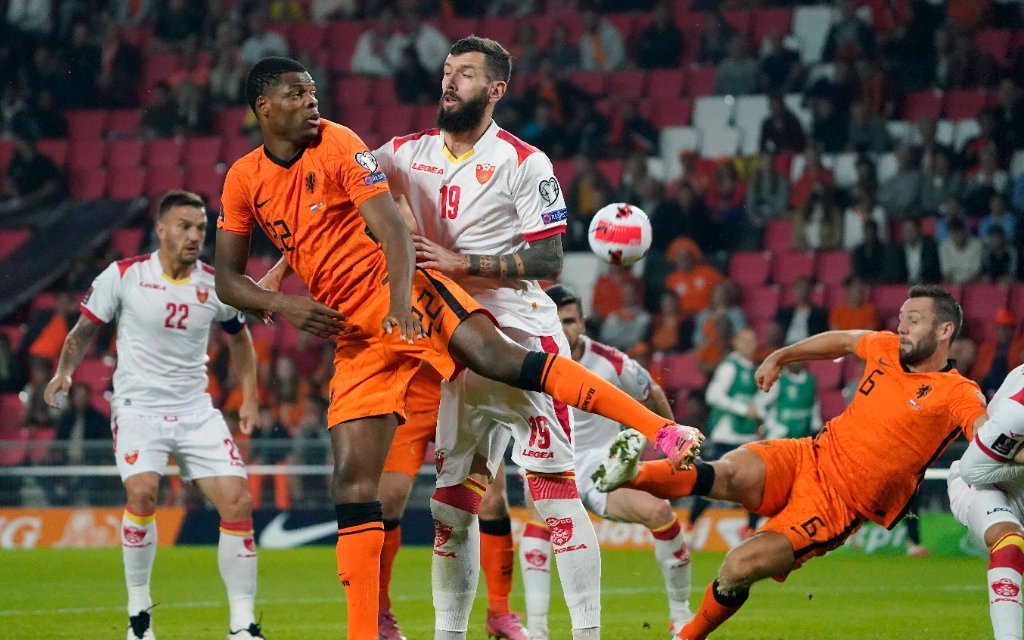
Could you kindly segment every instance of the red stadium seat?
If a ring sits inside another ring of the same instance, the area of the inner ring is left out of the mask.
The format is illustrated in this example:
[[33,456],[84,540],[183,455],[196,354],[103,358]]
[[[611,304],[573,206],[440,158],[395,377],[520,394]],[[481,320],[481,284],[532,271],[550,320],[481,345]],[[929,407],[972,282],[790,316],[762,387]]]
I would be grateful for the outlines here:
[[717,73],[717,69],[711,65],[707,67],[694,67],[689,71],[686,89],[686,93],[689,97],[694,98],[711,95],[714,85]]
[[[825,306],[827,293],[827,286],[819,283],[814,283],[811,288],[810,298],[813,304],[819,306]],[[791,286],[787,285],[781,287],[781,292],[780,305],[783,307],[795,305],[796,301],[795,296],[795,288]]]
[[351,70],[351,60],[359,38],[366,27],[366,23],[359,21],[348,21],[340,20],[332,22],[328,28],[325,44],[331,51],[331,59],[334,64],[332,71],[347,73]]
[[761,8],[756,10],[754,18],[752,22],[752,40],[755,46],[759,46],[766,35],[774,31],[784,34],[790,33],[792,22],[792,10],[788,8]]
[[646,72],[646,87],[643,95],[649,98],[671,97],[678,98],[682,96],[686,81],[685,71],[681,69],[657,69]]
[[109,167],[114,168],[137,168],[141,165],[144,152],[144,141],[136,139],[118,139],[108,143],[106,149],[106,162]]
[[903,107],[902,119],[910,121],[915,121],[925,117],[937,119],[941,116],[943,98],[941,92],[935,91],[922,91],[910,93],[906,96]]
[[373,90],[375,79],[367,76],[347,75],[339,78],[332,87],[332,96],[335,106],[343,113],[354,105],[362,106],[373,100]]
[[813,252],[807,251],[789,251],[773,255],[771,269],[771,277],[773,282],[789,286],[801,276],[813,277],[815,256]]
[[256,149],[258,146],[247,137],[243,136],[226,137],[222,151],[222,157],[225,163],[229,166],[238,159]]
[[764,236],[764,246],[766,250],[774,254],[789,251],[792,245],[793,227],[792,221],[788,219],[771,220],[766,226]]
[[120,229],[114,232],[111,238],[110,243],[111,247],[116,250],[119,255],[123,257],[130,257],[138,255],[144,251],[141,245],[144,231],[140,228],[129,227]]
[[1008,308],[1013,312],[1018,324],[1018,329],[1024,326],[1024,283],[1020,283],[1012,286],[1010,292],[1008,303]]
[[219,171],[215,165],[190,165],[185,172],[184,188],[191,192],[196,193],[207,199],[209,209],[216,210],[220,208],[220,196],[222,191],[225,175]]
[[870,299],[878,312],[879,318],[884,322],[889,318],[898,314],[900,308],[906,299],[908,290],[907,285],[897,284],[889,285],[878,285],[871,288]]
[[672,407],[673,411],[673,415],[677,423],[682,424],[687,424],[687,403],[693,391],[684,388],[677,391],[673,398]]
[[76,139],[94,140],[102,138],[106,132],[106,127],[108,112],[100,110],[87,110],[83,111],[70,111],[65,114],[69,128],[69,137]]
[[575,175],[575,170],[573,160],[555,160],[553,163],[553,171],[560,184],[566,185],[570,184]]
[[67,162],[69,143],[67,139],[44,139],[37,142],[37,148],[40,153],[48,157],[59,167],[64,167]]
[[851,256],[848,251],[838,250],[836,251],[825,251],[818,254],[815,266],[815,280],[819,283],[830,285],[841,284],[851,272]]
[[982,89],[975,90],[954,90],[946,93],[943,112],[943,117],[950,120],[962,120],[975,119],[984,107],[986,100],[986,92]]
[[73,172],[82,170],[95,169],[105,165],[107,143],[100,139],[72,139],[69,144],[67,156],[67,167]]
[[243,135],[243,131],[249,110],[247,107],[233,107],[231,108],[221,108],[214,112],[214,129],[221,135],[229,139],[238,136]]
[[839,389],[842,383],[842,374],[843,368],[842,361],[838,362],[831,360],[813,360],[806,363],[808,371],[814,375],[816,379],[816,387],[819,393]]
[[148,92],[159,83],[167,81],[171,74],[178,70],[180,66],[180,58],[176,53],[170,52],[163,53],[151,53],[143,57],[142,81],[140,86],[140,90]]
[[439,21],[435,26],[447,37],[453,42],[478,32],[479,22],[477,18],[471,17],[450,17]]
[[669,390],[674,391],[681,389],[701,389],[706,383],[706,376],[697,368],[697,360],[694,354],[686,353],[684,354],[674,354],[666,357],[664,362],[663,371],[665,385]]
[[145,185],[145,193],[149,195],[152,200],[159,200],[167,191],[181,189],[184,184],[184,170],[178,166],[166,166],[155,170],[151,168],[148,172],[148,178]]
[[824,306],[829,309],[830,309],[846,302],[846,296],[845,287],[841,284],[833,284],[831,285],[826,285],[826,290],[824,300]]
[[980,29],[975,36],[975,44],[980,51],[992,57],[997,64],[1004,66],[1009,62],[1008,57],[1012,35],[1011,31],[1000,29]]
[[750,32],[751,22],[753,12],[746,9],[734,9],[722,11],[722,16],[725,22],[735,30],[738,37],[746,39]]
[[760,251],[741,251],[731,253],[729,263],[729,278],[740,286],[757,285],[764,285],[767,281],[770,265],[770,258],[767,253]]
[[55,292],[45,291],[36,294],[31,301],[30,306],[32,312],[47,309],[53,309],[55,305],[56,296]]
[[650,120],[655,127],[662,128],[670,126],[688,126],[691,120],[692,110],[692,102],[687,98],[668,96],[661,96],[650,100]]
[[0,466],[13,466],[19,464],[23,461],[25,453],[24,448],[16,445],[23,437],[21,426],[25,408],[17,393],[0,394]]
[[846,400],[841,391],[836,390],[834,391],[828,391],[824,392],[819,395],[819,400],[821,408],[822,418],[826,422],[837,416],[844,411],[847,405]]
[[646,80],[644,72],[632,70],[614,72],[608,75],[607,85],[608,93],[615,95],[626,100],[638,100],[644,96],[644,88]]
[[1008,302],[1010,292],[1008,288],[999,284],[974,283],[966,285],[963,290],[962,303],[965,318],[982,321],[990,324],[994,324],[996,313],[998,309],[1006,307]]
[[208,166],[215,165],[220,161],[222,144],[222,139],[218,136],[204,136],[200,137],[191,137],[185,140],[184,158],[187,166]]
[[605,85],[606,77],[604,73],[595,71],[580,71],[570,75],[567,79],[570,83],[579,89],[595,97],[603,97],[605,90]]
[[376,78],[373,83],[373,88],[371,94],[373,104],[388,107],[401,104],[394,87],[394,80],[389,77],[384,78]]
[[103,392],[111,388],[111,381],[114,369],[112,365],[108,365],[102,358],[91,358],[82,361],[76,369],[73,376],[74,382],[83,382],[87,383],[92,387],[94,400],[97,395],[102,396]]
[[184,144],[179,140],[175,138],[156,138],[148,142],[145,153],[145,158],[146,164],[150,167],[158,167],[162,168],[175,167],[181,163],[184,150]]
[[616,189],[620,186],[623,172],[623,165],[621,161],[612,159],[597,160],[596,167],[598,170],[609,182]]
[[7,230],[0,230],[0,261],[1,261],[20,247],[31,236],[31,232],[27,229],[11,229]]
[[[510,44],[513,40],[518,27],[518,22],[515,18],[507,17],[487,17],[482,20],[480,24],[480,35],[493,39],[503,43]],[[547,43],[538,41],[538,45],[543,47]],[[538,31],[538,38],[541,34]]]
[[13,324],[11,325],[0,325],[0,334],[6,335],[13,350],[17,350],[21,340],[24,330],[22,325]]
[[0,170],[6,174],[7,169],[14,152],[14,146],[12,141],[4,140],[0,140]]
[[416,109],[413,105],[399,104],[394,104],[374,110],[374,122],[371,129],[390,137],[400,135],[404,135],[413,130],[416,113]]
[[126,200],[143,196],[147,173],[146,168],[137,166],[132,167],[126,166],[114,168],[108,175],[107,194],[109,198]]
[[297,52],[307,49],[314,51],[321,49],[327,34],[327,28],[319,24],[310,22],[305,22],[292,25],[289,31],[288,37],[290,48],[293,52]]
[[755,323],[760,320],[768,320],[773,318],[779,306],[780,296],[779,286],[770,284],[746,288],[743,289],[742,298],[742,309],[749,322]]
[[609,13],[604,16],[620,33],[624,42],[627,43],[631,42],[633,36],[636,31],[637,20],[635,13]]
[[361,137],[365,137],[373,130],[377,118],[375,109],[371,106],[358,106],[353,105],[348,109],[346,109],[340,122],[354,131]]
[[139,132],[142,114],[142,110],[138,109],[126,109],[122,110],[115,110],[110,112],[107,127],[107,134],[113,136],[126,136],[135,134]]
[[69,183],[69,189],[72,197],[79,200],[94,200],[102,198],[104,196],[106,184],[106,169],[95,166],[91,168],[73,171]]
[[430,104],[415,106],[415,113],[413,121],[413,130],[418,131],[422,131],[434,128],[436,124],[437,105]]

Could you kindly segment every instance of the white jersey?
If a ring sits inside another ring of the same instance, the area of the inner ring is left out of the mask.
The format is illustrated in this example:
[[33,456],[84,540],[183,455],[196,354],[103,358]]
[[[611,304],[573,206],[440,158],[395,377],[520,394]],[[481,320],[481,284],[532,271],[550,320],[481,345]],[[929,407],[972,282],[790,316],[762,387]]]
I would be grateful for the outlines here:
[[[584,343],[584,352],[579,362],[584,367],[623,391],[631,397],[641,402],[646,402],[650,395],[652,380],[646,369],[617,349],[595,341],[585,336],[580,336]],[[577,459],[586,452],[597,450],[606,453],[622,427],[619,423],[599,415],[574,409],[574,446]]]
[[[406,196],[416,217],[420,233],[443,247],[462,254],[481,255],[502,255],[522,251],[531,242],[563,233],[566,227],[567,209],[550,161],[544,153],[518,139],[493,122],[471,151],[457,159],[448,151],[441,130],[433,129],[393,139],[375,151],[377,161],[387,176],[392,191]],[[501,326],[519,329],[537,336],[552,336],[562,333],[555,306],[534,280],[515,281],[466,276],[458,279],[461,286],[490,312]]]
[[114,390],[112,409],[114,413],[174,415],[195,413],[213,405],[207,390],[208,338],[211,324],[218,321],[228,333],[236,333],[244,328],[242,316],[237,310],[221,302],[215,293],[213,268],[198,261],[189,278],[175,282],[164,274],[158,255],[154,253],[113,262],[94,280],[92,288],[81,304],[81,313],[97,324],[118,320],[117,354],[118,360],[113,378]]

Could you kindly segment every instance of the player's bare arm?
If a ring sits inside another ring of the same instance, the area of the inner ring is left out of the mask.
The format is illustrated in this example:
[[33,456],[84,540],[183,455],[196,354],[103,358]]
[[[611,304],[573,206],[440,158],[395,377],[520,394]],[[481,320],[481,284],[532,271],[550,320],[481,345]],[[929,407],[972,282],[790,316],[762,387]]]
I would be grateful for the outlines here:
[[411,343],[414,339],[423,336],[423,327],[419,320],[413,315],[411,293],[413,273],[415,266],[415,252],[412,239],[392,196],[387,193],[381,193],[366,200],[358,209],[372,235],[379,240],[385,256],[389,277],[390,295],[390,307],[388,315],[382,322],[384,330],[389,334],[395,329],[399,331],[401,338]]
[[271,291],[280,291],[284,280],[294,272],[286,259],[282,256],[278,261],[257,283],[258,286]]
[[309,297],[289,295],[263,288],[245,274],[250,237],[219,230],[217,234],[215,261],[216,274],[215,279],[217,293],[222,302],[241,310],[262,316],[264,312],[279,313],[296,327],[322,338],[340,335],[346,328],[344,315]]
[[671,406],[665,393],[662,387],[652,381],[649,397],[644,404],[657,414],[671,421],[675,420]]
[[828,331],[805,339],[777,350],[770,354],[758,368],[755,377],[758,387],[763,391],[768,391],[779,377],[782,369],[785,365],[795,362],[834,359],[855,353],[857,344],[862,337],[872,332],[861,330],[851,331]]
[[557,235],[531,242],[527,248],[519,252],[501,255],[460,254],[449,250],[420,235],[414,235],[417,264],[422,267],[436,269],[445,273],[507,279],[556,279],[562,271],[563,257],[561,238]]
[[246,435],[251,434],[256,423],[259,409],[257,377],[257,362],[251,334],[248,327],[243,327],[241,331],[229,336],[228,343],[231,363],[243,395],[242,405],[239,410],[239,430]]
[[84,358],[100,327],[83,314],[66,337],[59,356],[58,366],[53,377],[48,383],[44,391],[44,400],[51,407],[59,408],[56,398],[57,392],[66,394],[69,390],[72,382],[71,377],[74,371]]

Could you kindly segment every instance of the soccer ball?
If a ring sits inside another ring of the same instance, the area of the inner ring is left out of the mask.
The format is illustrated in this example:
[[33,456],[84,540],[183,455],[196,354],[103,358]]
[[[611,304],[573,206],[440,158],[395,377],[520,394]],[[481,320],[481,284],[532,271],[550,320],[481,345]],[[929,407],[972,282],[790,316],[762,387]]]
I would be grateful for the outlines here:
[[652,242],[652,228],[648,217],[644,211],[633,205],[626,203],[613,203],[605,206],[595,213],[591,221],[588,233],[589,244],[594,254],[603,260],[611,264],[631,265],[645,256]]

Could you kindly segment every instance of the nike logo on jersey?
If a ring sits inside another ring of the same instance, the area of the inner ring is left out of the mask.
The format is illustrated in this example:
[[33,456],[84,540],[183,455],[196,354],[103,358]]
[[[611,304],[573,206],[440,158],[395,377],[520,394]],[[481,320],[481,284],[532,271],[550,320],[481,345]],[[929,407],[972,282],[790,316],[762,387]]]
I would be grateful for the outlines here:
[[256,201],[254,206],[258,209],[262,208],[271,198],[268,198],[262,202]]
[[879,363],[883,366],[890,366],[888,362],[883,358],[879,358]]
[[336,536],[338,528],[337,522],[333,521],[315,524],[294,529],[286,529],[284,525],[288,517],[287,513],[281,513],[268,523],[262,532],[259,539],[259,546],[266,548],[289,548],[308,544],[329,536]]

